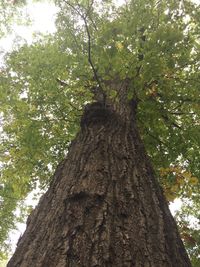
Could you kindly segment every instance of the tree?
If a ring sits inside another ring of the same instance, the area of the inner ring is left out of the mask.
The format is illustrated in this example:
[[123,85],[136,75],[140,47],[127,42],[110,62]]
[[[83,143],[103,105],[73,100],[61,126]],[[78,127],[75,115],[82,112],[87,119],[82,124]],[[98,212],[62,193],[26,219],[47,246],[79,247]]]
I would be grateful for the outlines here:
[[88,105],[82,118],[82,130],[72,144],[67,158],[57,170],[49,189],[27,221],[27,229],[24,235],[20,240],[16,252],[7,267],[24,266],[191,266],[190,262],[178,233],[177,228],[146,156],[135,125],[135,101],[125,101],[124,94],[129,87],[129,83],[125,82],[121,84],[117,81],[119,96],[119,101],[117,106],[97,102]]
[[[77,124],[82,108],[86,105],[81,121],[80,131],[67,153],[67,159],[59,166],[48,190],[28,220],[26,234],[20,239],[18,248],[8,266],[82,266],[191,266],[161,190],[155,177],[161,174],[160,182],[169,200],[181,195],[189,197],[197,203],[199,168],[199,102],[198,98],[199,62],[198,10],[190,2],[158,1],[131,1],[116,9],[109,0],[99,4],[92,1],[67,1],[58,3],[61,9],[57,22],[58,30],[57,35],[40,40],[30,47],[26,45],[8,55],[7,66],[2,82],[2,88],[13,92],[9,98],[5,93],[2,98],[2,110],[4,114],[4,162],[3,175],[5,184],[2,196],[6,199],[6,194],[10,189],[17,200],[23,198],[35,185],[36,181],[40,180],[41,186],[46,185],[49,171],[66,152],[65,147],[70,141],[77,130]],[[148,153],[152,158],[156,173],[154,173],[139,135],[143,138]],[[195,187],[190,195],[191,185]]]

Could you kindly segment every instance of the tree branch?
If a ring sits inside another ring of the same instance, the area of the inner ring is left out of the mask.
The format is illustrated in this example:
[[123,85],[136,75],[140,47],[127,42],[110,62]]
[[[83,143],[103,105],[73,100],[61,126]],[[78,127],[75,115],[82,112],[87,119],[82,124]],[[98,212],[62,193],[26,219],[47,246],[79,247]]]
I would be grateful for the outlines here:
[[193,112],[169,112],[170,114],[175,115],[194,115],[197,113]]
[[62,86],[68,86],[68,85],[65,81],[58,78],[56,78],[56,81]]
[[[87,18],[89,15],[89,11],[90,11],[93,4],[93,0],[92,2],[90,6],[89,6],[87,11],[85,15],[80,12],[80,10],[79,10],[72,5],[72,4],[67,1],[64,2],[68,5],[80,16],[84,23],[88,39],[88,61],[90,65],[93,72],[94,76],[95,79],[98,84],[101,95],[102,93],[103,98],[103,102],[105,105],[106,97],[106,93],[105,93],[99,77],[97,73],[97,71],[93,63],[91,53],[91,36],[88,25]],[[77,3],[77,4],[79,7],[81,6]]]
[[181,130],[182,128],[176,123],[169,118],[167,114],[162,114],[162,112],[160,109],[161,115],[161,116],[165,122],[172,125],[172,126]]

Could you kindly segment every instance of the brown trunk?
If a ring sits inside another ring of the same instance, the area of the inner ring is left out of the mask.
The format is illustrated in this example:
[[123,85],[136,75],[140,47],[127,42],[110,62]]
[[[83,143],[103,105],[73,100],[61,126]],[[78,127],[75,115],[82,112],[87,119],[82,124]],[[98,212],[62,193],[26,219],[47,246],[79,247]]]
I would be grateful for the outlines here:
[[81,130],[71,146],[67,158],[58,168],[48,191],[41,199],[37,208],[33,211],[28,220],[26,232],[20,240],[16,251],[7,267],[105,267],[187,267],[191,265],[179,235],[173,218],[170,213],[167,203],[157,182],[136,128],[134,107],[132,101],[121,114],[111,105],[106,107],[97,102],[87,106],[81,124]]

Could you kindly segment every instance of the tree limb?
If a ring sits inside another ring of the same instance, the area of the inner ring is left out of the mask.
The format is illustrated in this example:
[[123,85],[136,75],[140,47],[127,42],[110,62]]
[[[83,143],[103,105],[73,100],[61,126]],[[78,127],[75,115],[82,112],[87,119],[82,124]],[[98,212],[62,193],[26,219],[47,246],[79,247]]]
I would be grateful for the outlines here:
[[[69,2],[67,1],[64,2],[68,5],[80,16],[84,23],[88,39],[88,61],[92,69],[94,76],[95,79],[98,84],[101,95],[102,93],[103,98],[103,102],[105,105],[106,97],[106,93],[105,93],[99,77],[97,73],[97,71],[93,63],[91,53],[91,36],[88,25],[87,18],[89,16],[89,12],[91,9],[93,2],[93,0],[87,11],[85,15],[80,12],[80,11]],[[79,7],[81,6],[77,3],[77,4]]]

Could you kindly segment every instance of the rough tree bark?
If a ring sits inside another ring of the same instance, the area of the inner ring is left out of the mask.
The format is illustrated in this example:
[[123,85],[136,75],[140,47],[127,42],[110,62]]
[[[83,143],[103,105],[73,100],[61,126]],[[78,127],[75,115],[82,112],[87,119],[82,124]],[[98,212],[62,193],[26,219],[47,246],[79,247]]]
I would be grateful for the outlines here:
[[[12,267],[110,267],[187,267],[191,266],[190,262],[178,232],[176,224],[169,210],[168,205],[159,186],[139,135],[136,125],[135,115],[136,109],[135,101],[128,101],[121,97],[117,105],[106,103],[106,105],[97,102],[86,106],[82,119],[80,132],[72,143],[67,158],[57,169],[49,189],[41,199],[38,205],[27,220],[27,229],[18,243],[16,251],[7,266]],[[126,86],[122,85],[124,92]]]

